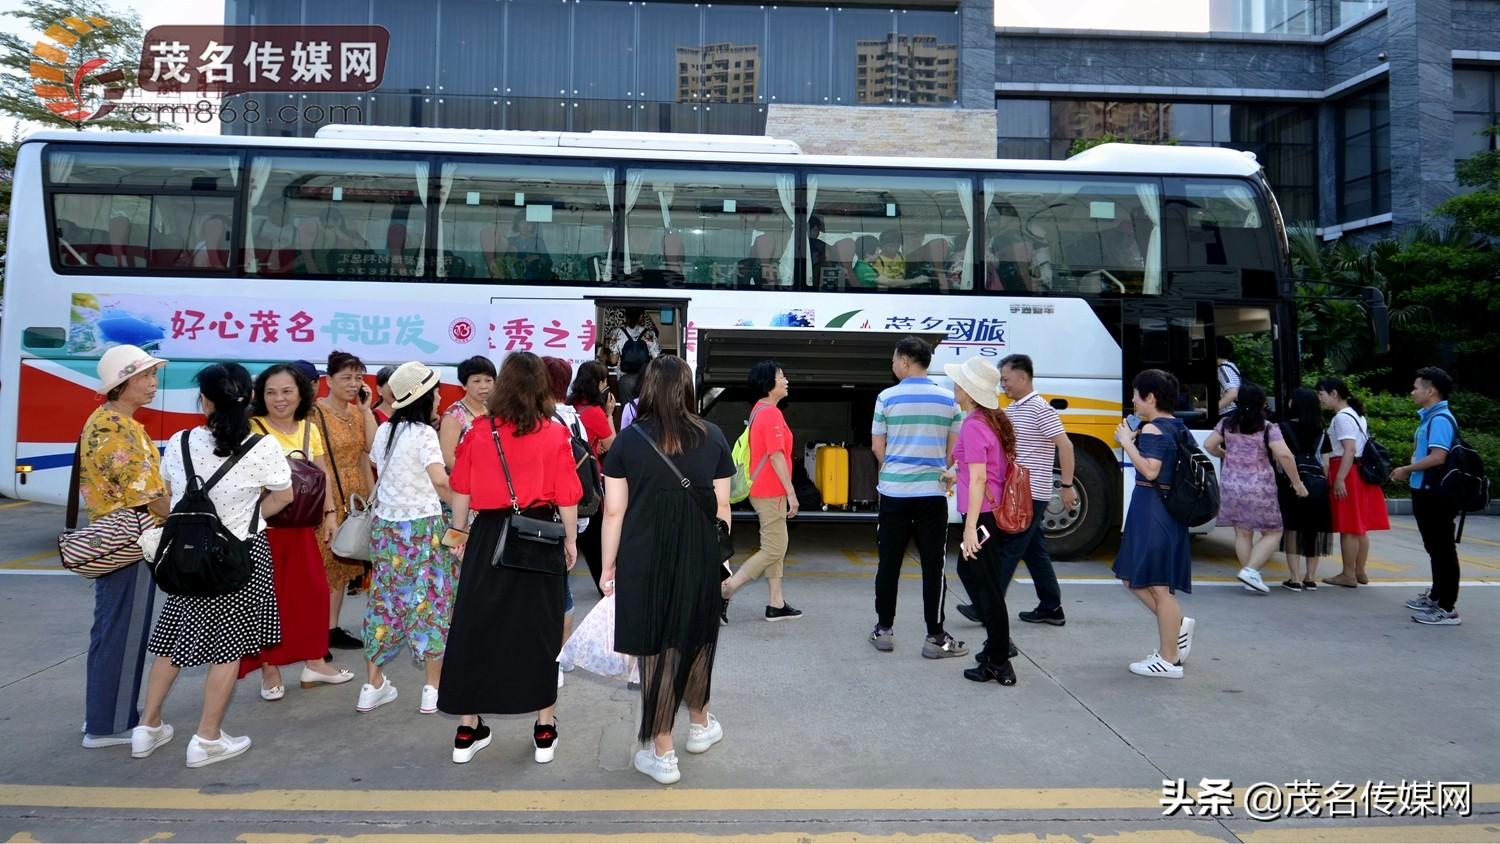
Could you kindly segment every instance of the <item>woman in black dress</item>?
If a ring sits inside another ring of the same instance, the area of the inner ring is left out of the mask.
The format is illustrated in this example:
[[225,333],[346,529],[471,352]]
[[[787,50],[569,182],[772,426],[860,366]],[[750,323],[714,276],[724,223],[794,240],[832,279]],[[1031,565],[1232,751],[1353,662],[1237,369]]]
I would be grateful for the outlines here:
[[1330,554],[1332,545],[1332,528],[1328,484],[1321,464],[1320,447],[1323,441],[1323,422],[1317,394],[1312,389],[1300,388],[1293,392],[1288,401],[1286,419],[1280,425],[1284,440],[1310,493],[1302,498],[1296,496],[1284,472],[1277,472],[1279,502],[1284,524],[1283,547],[1291,577],[1281,585],[1291,591],[1317,590],[1316,571],[1320,557]]
[[[491,742],[490,730],[478,715],[537,712],[533,735],[536,762],[551,762],[558,737],[555,715],[559,643],[562,639],[566,576],[492,565],[494,552],[516,507],[528,517],[550,520],[558,517],[565,527],[564,557],[569,570],[577,558],[577,505],[582,495],[567,429],[554,420],[548,373],[539,357],[526,351],[508,355],[488,401],[488,415],[479,418],[457,448],[451,480],[454,525],[445,539],[463,558],[439,688],[438,709],[461,717],[454,741],[453,762],[463,764]],[[470,508],[478,512],[467,536],[458,526],[467,525]]]
[[695,414],[692,370],[680,358],[664,355],[652,360],[643,373],[638,420],[617,438],[604,463],[606,486],[602,534],[603,570],[600,588],[616,597],[615,651],[639,657],[644,711],[638,737],[645,746],[635,754],[635,768],[665,785],[681,779],[671,733],[678,707],[686,702],[690,717],[687,752],[704,753],[724,736],[718,721],[708,711],[712,670],[720,620],[720,550],[717,520],[729,521],[729,484],[734,471],[729,444],[718,427]]

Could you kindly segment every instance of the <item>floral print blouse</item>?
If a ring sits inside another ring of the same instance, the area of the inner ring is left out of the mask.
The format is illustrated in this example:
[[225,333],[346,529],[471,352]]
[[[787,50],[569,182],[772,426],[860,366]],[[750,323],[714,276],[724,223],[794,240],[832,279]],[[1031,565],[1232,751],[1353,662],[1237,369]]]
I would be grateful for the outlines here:
[[85,424],[81,439],[80,488],[84,506],[92,520],[120,509],[141,506],[165,495],[167,491],[160,469],[160,454],[154,442],[141,423],[102,405],[93,412]]

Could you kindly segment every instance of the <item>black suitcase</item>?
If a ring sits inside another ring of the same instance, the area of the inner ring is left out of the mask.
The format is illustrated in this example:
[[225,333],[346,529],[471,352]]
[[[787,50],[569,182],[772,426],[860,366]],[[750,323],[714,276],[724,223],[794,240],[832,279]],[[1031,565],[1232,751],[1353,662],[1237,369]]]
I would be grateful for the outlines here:
[[879,463],[871,447],[856,446],[849,448],[849,493],[851,505],[864,509],[872,509],[878,504],[878,495]]

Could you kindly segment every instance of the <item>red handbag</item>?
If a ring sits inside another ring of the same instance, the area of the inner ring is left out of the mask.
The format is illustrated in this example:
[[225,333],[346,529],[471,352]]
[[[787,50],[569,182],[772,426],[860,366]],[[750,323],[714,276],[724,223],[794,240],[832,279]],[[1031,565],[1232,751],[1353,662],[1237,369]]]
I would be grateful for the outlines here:
[[[288,453],[286,458],[291,470],[294,499],[287,507],[265,521],[268,526],[284,528],[293,527],[315,527],[322,523],[326,500],[326,474],[309,458],[311,422],[304,419],[304,435],[302,448]],[[271,433],[258,418],[255,423],[266,435]]]

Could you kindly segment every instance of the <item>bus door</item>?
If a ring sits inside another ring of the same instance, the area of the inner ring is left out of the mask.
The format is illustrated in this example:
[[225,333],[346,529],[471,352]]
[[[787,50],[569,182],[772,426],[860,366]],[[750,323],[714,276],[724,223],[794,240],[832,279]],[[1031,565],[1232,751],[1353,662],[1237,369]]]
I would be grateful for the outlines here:
[[651,356],[674,355],[693,363],[687,319],[688,299],[674,298],[600,298],[589,302],[595,324],[599,326],[598,340],[592,357],[608,366],[611,389],[618,399],[617,423],[625,405],[638,396],[640,372],[625,372],[622,353],[626,344],[635,339],[645,343]]
[[[1214,350],[1215,310],[1212,302],[1187,300],[1166,301],[1127,300],[1123,304],[1122,349],[1124,365],[1122,375],[1122,414],[1132,414],[1132,381],[1139,371],[1153,368],[1166,370],[1177,378],[1181,388],[1173,414],[1185,422],[1196,438],[1202,443],[1217,420],[1218,391]],[[1121,451],[1124,499],[1127,503],[1135,482],[1135,473]]]

